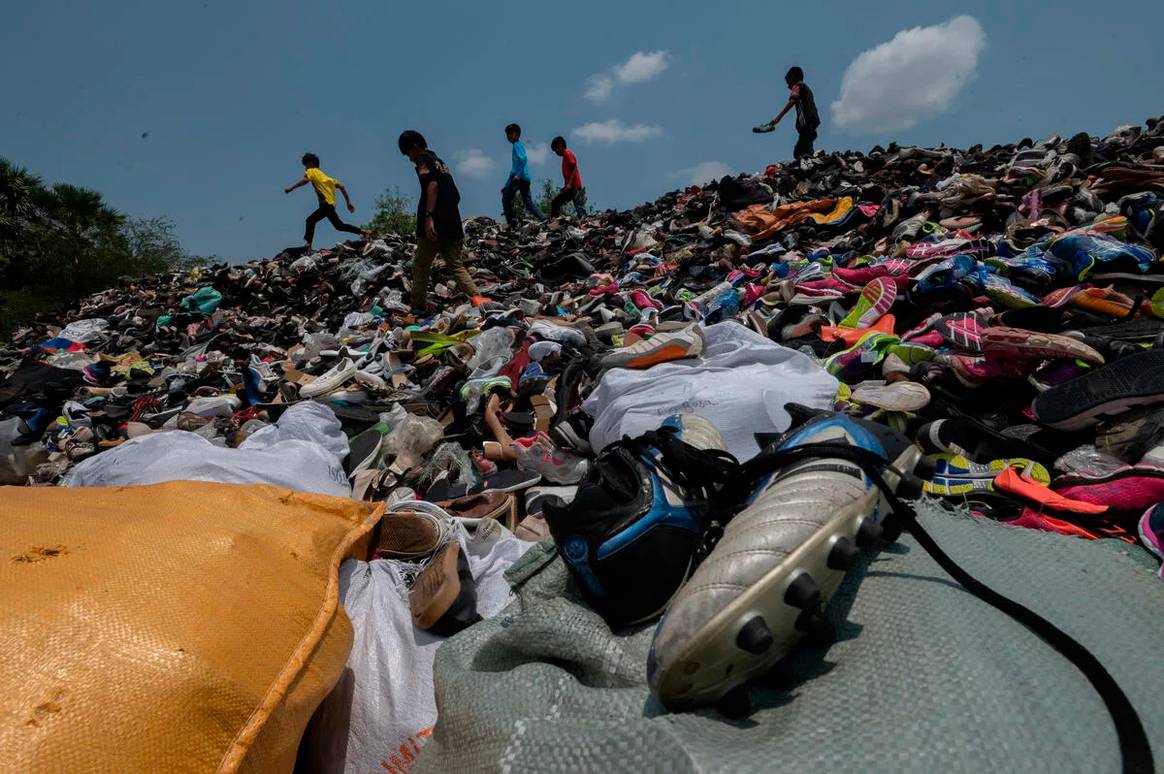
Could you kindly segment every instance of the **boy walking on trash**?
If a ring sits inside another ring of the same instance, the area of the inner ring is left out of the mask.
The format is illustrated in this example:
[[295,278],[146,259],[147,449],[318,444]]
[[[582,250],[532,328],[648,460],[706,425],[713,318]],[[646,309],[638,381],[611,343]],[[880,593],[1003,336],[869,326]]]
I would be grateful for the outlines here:
[[469,297],[474,307],[491,300],[480,295],[478,288],[464,265],[464,234],[459,207],[460,195],[447,166],[435,153],[428,149],[426,139],[417,131],[407,130],[400,135],[398,142],[399,150],[414,163],[420,187],[416,218],[417,251],[414,258],[411,294],[411,306],[413,315],[422,316],[427,313],[426,292],[433,262],[438,253],[442,256],[459,289]]
[[320,220],[326,218],[337,231],[361,235],[365,240],[371,237],[371,231],[342,222],[335,209],[335,190],[338,189],[342,194],[349,212],[354,212],[355,208],[346,189],[340,181],[325,174],[319,167],[320,161],[317,155],[310,153],[305,153],[301,160],[305,170],[304,177],[285,189],[286,194],[310,182],[316,193],[319,204],[318,208],[306,218],[304,239],[306,251],[311,253],[315,227]]
[[526,149],[520,139],[521,129],[517,123],[511,123],[505,127],[506,138],[512,144],[511,169],[505,185],[501,190],[503,209],[507,224],[513,225],[515,221],[515,213],[512,200],[520,193],[526,212],[537,221],[544,221],[545,217],[540,211],[531,196],[531,180]]
[[772,132],[784,116],[794,107],[796,111],[796,129],[798,133],[798,140],[794,149],[794,159],[813,155],[814,151],[813,144],[816,138],[820,120],[812,91],[804,81],[804,72],[799,66],[792,66],[784,77],[790,92],[788,101],[780,113],[768,123],[754,127],[752,132],[761,133]]
[[550,217],[557,217],[563,205],[568,203],[572,204],[578,217],[582,217],[585,213],[585,190],[582,184],[577,160],[574,153],[567,149],[566,140],[561,136],[556,136],[551,143],[551,150],[562,159],[562,171],[564,182],[564,186],[551,202]]

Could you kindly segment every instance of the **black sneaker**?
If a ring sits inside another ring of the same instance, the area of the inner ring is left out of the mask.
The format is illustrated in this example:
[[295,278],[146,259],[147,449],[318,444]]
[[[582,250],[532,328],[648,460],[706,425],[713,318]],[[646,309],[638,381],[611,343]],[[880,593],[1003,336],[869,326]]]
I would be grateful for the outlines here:
[[736,466],[717,429],[703,417],[687,415],[668,418],[659,430],[611,445],[597,458],[570,505],[555,501],[546,502],[544,512],[552,537],[588,603],[615,629],[657,617],[688,577],[707,528],[707,506],[717,487]]

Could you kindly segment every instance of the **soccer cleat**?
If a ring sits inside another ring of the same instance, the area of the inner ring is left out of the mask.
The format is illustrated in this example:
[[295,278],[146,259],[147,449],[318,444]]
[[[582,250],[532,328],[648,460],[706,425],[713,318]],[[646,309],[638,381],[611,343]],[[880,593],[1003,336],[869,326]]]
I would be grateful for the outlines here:
[[889,517],[889,503],[870,473],[873,459],[893,465],[879,470],[884,485],[904,496],[916,496],[920,488],[910,472],[922,457],[919,448],[884,426],[842,415],[823,414],[807,422],[744,467],[762,471],[765,463],[780,468],[761,480],[744,509],[728,522],[719,541],[675,598],[655,631],[648,664],[650,690],[671,710],[715,703],[769,669],[805,635],[820,636],[827,627],[822,611],[862,548],[874,548],[883,539],[897,539],[900,524]]
[[543,512],[555,542],[585,599],[616,629],[656,617],[686,579],[705,531],[707,506],[718,482],[737,466],[717,429],[701,416],[687,415],[668,418],[659,430],[610,445],[597,457],[569,505],[553,499],[544,503]]
[[600,364],[604,368],[624,368],[643,369],[659,363],[700,356],[703,350],[704,344],[703,330],[697,325],[692,325],[677,331],[666,333],[660,333],[631,345],[614,351],[603,357]]

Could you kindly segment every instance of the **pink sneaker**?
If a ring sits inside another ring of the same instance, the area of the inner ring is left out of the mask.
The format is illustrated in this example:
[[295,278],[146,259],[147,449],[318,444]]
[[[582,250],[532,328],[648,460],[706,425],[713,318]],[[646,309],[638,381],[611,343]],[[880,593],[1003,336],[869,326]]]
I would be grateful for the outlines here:
[[629,293],[629,298],[632,304],[639,310],[650,308],[658,309],[662,308],[662,304],[657,301],[641,290],[636,289]]
[[992,327],[981,330],[981,347],[984,352],[995,352],[1017,358],[1029,360],[1040,360],[1064,358],[1081,360],[1092,364],[1099,365],[1105,362],[1103,356],[1093,348],[1076,339],[1066,336],[1006,327]]
[[[1138,525],[1138,532],[1141,544],[1159,558],[1164,560],[1164,503],[1160,503],[1149,508],[1140,519]],[[1164,565],[1160,570],[1160,576],[1164,579]]]
[[1146,509],[1164,502],[1164,468],[1142,464],[1121,468],[1105,476],[1093,477],[1074,475],[1061,476],[1054,483],[1054,488],[1057,493],[1072,499],[1100,505],[1107,505],[1111,511],[1141,513]]
[[513,442],[517,457],[518,467],[541,474],[544,479],[559,484],[575,484],[585,476],[588,468],[588,460],[572,455],[558,448],[545,432],[540,431],[533,435],[517,439]]
[[832,269],[832,275],[842,281],[858,287],[864,286],[874,279],[885,277],[892,277],[895,282],[908,283],[908,271],[912,262],[899,259],[892,259],[883,262],[866,266],[852,268],[836,267]]

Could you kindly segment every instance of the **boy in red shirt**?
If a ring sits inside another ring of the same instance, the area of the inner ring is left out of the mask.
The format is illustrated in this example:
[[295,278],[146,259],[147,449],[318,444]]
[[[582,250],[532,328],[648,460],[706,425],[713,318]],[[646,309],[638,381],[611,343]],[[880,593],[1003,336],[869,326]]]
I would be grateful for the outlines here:
[[551,202],[550,217],[557,217],[563,205],[568,203],[572,204],[578,217],[582,217],[585,213],[585,189],[583,188],[577,161],[574,153],[567,149],[566,140],[561,136],[556,136],[551,143],[551,148],[555,154],[562,158],[562,170],[564,181],[564,186]]

